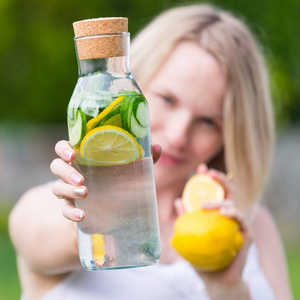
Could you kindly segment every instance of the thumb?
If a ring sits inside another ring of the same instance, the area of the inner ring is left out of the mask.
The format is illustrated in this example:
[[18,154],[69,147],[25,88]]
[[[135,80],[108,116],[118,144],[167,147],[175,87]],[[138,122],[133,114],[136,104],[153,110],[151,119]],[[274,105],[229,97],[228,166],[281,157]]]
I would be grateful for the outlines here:
[[181,199],[179,198],[177,198],[174,202],[175,211],[176,211],[178,217],[183,216],[181,215],[185,214],[185,210]]

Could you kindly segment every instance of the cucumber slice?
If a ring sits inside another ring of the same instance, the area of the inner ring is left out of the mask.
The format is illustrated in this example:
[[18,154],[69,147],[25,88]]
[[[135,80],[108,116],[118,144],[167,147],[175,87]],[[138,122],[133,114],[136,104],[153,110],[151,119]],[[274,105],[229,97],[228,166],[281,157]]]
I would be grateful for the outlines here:
[[123,91],[118,93],[120,94],[118,95],[123,95],[121,96],[125,95],[129,95],[140,94],[136,91]]
[[86,117],[84,113],[79,109],[78,110],[76,116],[76,120],[74,125],[72,126],[69,124],[68,128],[70,145],[73,147],[77,146],[81,141],[85,135],[86,133]]
[[120,112],[121,114],[122,125],[123,129],[129,132],[130,132],[129,121],[129,116],[128,112],[131,105],[131,103],[133,96],[125,96],[121,104]]
[[134,102],[133,109],[133,114],[140,125],[144,127],[148,127],[149,125],[148,108],[146,100],[143,98],[139,98]]
[[122,102],[121,109],[121,113],[122,125],[123,129],[129,132],[130,132],[130,126],[129,128],[130,119],[130,115],[128,112],[132,103],[134,98],[138,95],[140,95],[138,92],[134,91],[123,91],[118,94],[124,95],[124,98]]
[[148,133],[148,127],[144,127],[139,124],[133,114],[131,117],[131,134],[137,138],[140,139],[142,139],[146,137]]
[[75,110],[75,107],[71,107],[69,104],[67,111],[67,117],[68,125],[70,126],[74,126],[75,122],[76,122],[76,118],[75,116],[77,108]]
[[132,115],[133,103],[135,103],[131,100],[129,100],[129,102],[127,110],[127,120],[128,132],[132,133],[130,132],[132,132],[131,129],[131,119]]
[[80,80],[79,78],[78,84],[75,89],[71,98],[68,108],[67,114],[68,118],[68,122],[69,126],[74,126],[74,125],[76,121],[76,115],[82,101],[83,97],[83,88],[81,85]]
[[147,103],[143,95],[137,94],[139,95],[134,95],[126,96],[123,100],[121,107],[121,116],[123,129],[127,131],[137,138],[142,139],[146,137],[148,133],[149,128],[149,124],[148,109]]

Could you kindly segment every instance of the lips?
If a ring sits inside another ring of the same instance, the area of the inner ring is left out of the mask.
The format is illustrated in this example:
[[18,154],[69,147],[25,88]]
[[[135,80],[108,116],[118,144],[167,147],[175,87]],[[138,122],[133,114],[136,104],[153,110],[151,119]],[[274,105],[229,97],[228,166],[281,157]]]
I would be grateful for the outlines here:
[[177,166],[183,163],[185,161],[177,155],[175,155],[165,151],[163,151],[159,160],[159,163],[164,165],[167,166],[174,167],[172,166]]

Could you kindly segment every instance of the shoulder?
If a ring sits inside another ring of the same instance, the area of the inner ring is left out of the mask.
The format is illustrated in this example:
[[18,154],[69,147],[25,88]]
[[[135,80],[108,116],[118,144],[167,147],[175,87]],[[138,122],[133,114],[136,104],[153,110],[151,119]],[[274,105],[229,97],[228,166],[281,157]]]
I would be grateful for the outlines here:
[[254,235],[254,239],[259,243],[261,239],[270,238],[279,237],[278,231],[274,220],[268,209],[261,205],[259,205],[255,213],[252,224],[252,228]]
[[61,206],[63,201],[57,198],[52,192],[52,183],[51,182],[33,187],[24,193],[11,211],[10,218],[14,218],[16,216],[21,217],[21,215],[25,215],[28,212],[30,216],[36,212],[44,211],[50,209],[57,209],[57,206]]
[[[63,200],[57,198],[52,192],[52,183],[47,183],[32,188],[25,192],[13,208],[9,217],[9,230],[12,241],[17,251],[29,257],[33,257],[35,260],[38,255],[33,251],[34,247],[43,247],[49,243],[55,241],[55,236],[59,233],[63,233],[65,228],[69,233],[75,231],[73,223],[63,217],[61,210],[64,204]],[[40,254],[45,252],[43,248]]]
[[25,192],[21,197],[12,210],[9,219],[9,228],[11,239],[17,252],[18,262],[18,270],[21,283],[23,290],[29,299],[39,299],[34,293],[40,293],[39,298],[46,291],[50,289],[67,276],[70,271],[77,269],[80,265],[78,258],[78,252],[76,230],[74,223],[64,218],[61,211],[64,201],[56,197],[52,192],[52,183],[48,183],[31,188]]
[[260,264],[276,296],[276,299],[291,299],[288,274],[287,269],[284,247],[275,221],[269,211],[264,206],[259,206],[252,223],[253,238],[258,250]]
[[34,187],[25,192],[20,198],[11,211],[9,218],[9,229],[11,238],[14,245],[17,249],[23,248],[23,244],[28,238],[28,236],[21,233],[30,233],[31,238],[39,234],[42,228],[41,225],[47,223],[47,215],[52,214],[50,215],[56,219],[62,219],[60,211],[57,207],[61,206],[63,201],[55,197],[52,191],[52,187],[51,183],[45,184]]
[[[25,192],[14,206],[10,213],[9,220],[9,227],[12,240],[15,242],[15,232],[19,232],[19,227],[20,225],[28,230],[33,230],[37,226],[41,220],[46,220],[45,215],[46,217],[47,213],[59,211],[57,207],[61,206],[63,201],[55,197],[52,191],[52,186],[51,182],[46,184],[40,185],[32,188]],[[58,213],[54,213],[55,216]],[[32,231],[36,233],[36,230]]]
[[40,199],[43,197],[51,197],[55,198],[54,194],[52,192],[52,183],[54,182],[50,182],[43,184],[33,187],[28,190],[21,196],[20,201],[33,201],[37,198]]
[[255,216],[252,223],[252,229],[253,237],[258,249],[260,257],[260,262],[262,265],[271,259],[274,254],[275,256],[277,252],[281,253],[283,250],[281,239],[275,222],[271,214],[266,208],[262,206],[258,206]]

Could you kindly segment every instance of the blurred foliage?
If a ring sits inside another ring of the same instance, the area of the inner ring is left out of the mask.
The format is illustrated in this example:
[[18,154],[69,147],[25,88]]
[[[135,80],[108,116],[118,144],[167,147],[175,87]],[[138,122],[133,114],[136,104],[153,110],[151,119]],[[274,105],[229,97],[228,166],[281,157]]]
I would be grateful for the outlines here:
[[[58,0],[41,1],[37,0],[0,0],[0,25],[2,29],[0,48],[0,57],[1,65],[0,74],[1,120],[22,123],[42,123],[65,122],[66,116],[66,108],[77,79],[77,65],[73,41],[73,33],[72,22],[88,18],[112,16],[124,16],[129,18],[129,30],[133,36],[141,27],[145,25],[158,13],[169,7],[187,3],[186,1],[166,0],[88,0],[84,1]],[[297,82],[300,77],[300,37],[298,31],[300,27],[300,0],[266,0],[262,1],[254,0],[214,0],[209,2],[230,10],[235,14],[244,18],[263,46],[270,70],[272,91],[278,124],[290,124],[300,120],[300,86]],[[200,1],[187,1],[192,3]]]

